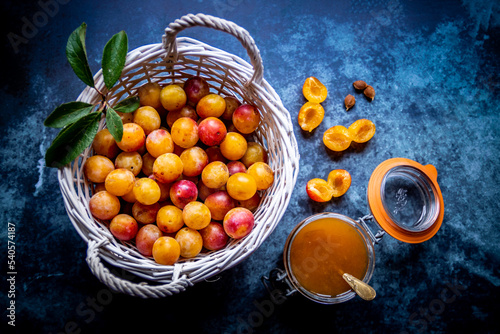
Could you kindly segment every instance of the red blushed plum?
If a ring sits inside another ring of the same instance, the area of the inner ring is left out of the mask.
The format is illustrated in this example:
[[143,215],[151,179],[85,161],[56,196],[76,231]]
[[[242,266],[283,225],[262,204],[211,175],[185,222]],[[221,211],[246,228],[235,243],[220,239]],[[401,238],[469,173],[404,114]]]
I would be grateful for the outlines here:
[[119,214],[113,218],[111,222],[109,227],[112,234],[118,239],[123,241],[127,241],[131,240],[136,237],[138,230],[138,225],[135,219],[129,215],[125,214]]
[[138,250],[142,255],[147,256],[152,256],[152,252],[153,246],[155,241],[163,235],[161,231],[157,226],[153,224],[149,224],[144,226],[140,228],[136,236],[136,246]]
[[231,161],[227,163],[227,165],[229,172],[230,176],[236,173],[246,173],[247,171],[247,169],[245,165],[240,161]]
[[218,161],[226,163],[228,161],[227,160],[223,155],[221,151],[219,146],[210,146],[212,147],[208,147],[205,151],[207,154],[209,159],[209,163],[211,162]]
[[212,219],[222,221],[227,213],[228,212],[235,207],[235,200],[230,197],[226,191],[218,191],[208,196],[204,202],[204,204],[210,209]]
[[170,189],[170,198],[173,204],[178,208],[183,209],[188,203],[196,200],[198,196],[198,190],[196,185],[194,182],[187,180],[180,180],[174,183],[173,183]]
[[215,222],[211,222],[208,226],[198,231],[202,237],[203,243],[203,247],[209,250],[219,250],[225,247],[229,239],[228,235],[226,233],[223,228],[222,224]]
[[232,119],[233,123],[237,130],[244,134],[248,134],[256,130],[260,123],[260,115],[258,111],[253,105],[243,104],[236,109],[233,114]]
[[198,186],[198,192],[200,200],[204,202],[208,196],[220,190],[217,189],[209,188],[200,180],[198,183],[197,188]]
[[259,205],[261,200],[261,195],[257,191],[251,198],[247,200],[243,200],[237,201],[237,206],[245,208],[253,212],[257,209]]
[[224,139],[227,133],[226,125],[218,118],[214,117],[207,117],[200,122],[198,129],[199,138],[205,145],[210,146],[218,146]]
[[249,210],[241,207],[231,209],[224,218],[223,222],[223,226],[226,233],[230,237],[234,239],[239,239],[244,237],[248,235],[252,230],[254,226],[254,217],[253,213]]
[[209,86],[207,82],[202,78],[198,76],[194,76],[186,80],[183,87],[186,93],[188,101],[195,105],[205,96],[209,94]]
[[231,96],[228,96],[223,98],[226,102],[226,108],[224,112],[221,117],[226,120],[232,120],[232,116],[236,108],[240,107],[240,103],[235,97]]
[[167,125],[171,128],[174,122],[178,119],[182,117],[187,117],[191,118],[196,121],[198,121],[199,117],[194,108],[188,105],[186,105],[179,110],[175,110],[167,113],[166,119]]

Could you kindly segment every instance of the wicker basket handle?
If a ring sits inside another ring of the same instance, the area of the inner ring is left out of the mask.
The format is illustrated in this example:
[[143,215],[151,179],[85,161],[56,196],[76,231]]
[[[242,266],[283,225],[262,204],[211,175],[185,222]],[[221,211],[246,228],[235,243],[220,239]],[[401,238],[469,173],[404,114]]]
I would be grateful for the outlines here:
[[247,86],[254,82],[260,85],[263,77],[263,65],[259,50],[256,45],[254,40],[250,35],[248,31],[234,23],[217,17],[203,14],[188,14],[172,22],[165,30],[165,34],[162,39],[164,48],[167,50],[167,55],[176,58],[177,54],[176,35],[181,31],[190,27],[200,26],[214,29],[228,33],[236,37],[247,51],[252,65],[254,69],[254,73],[250,81],[244,85]]
[[189,286],[193,285],[185,276],[175,279],[170,283],[159,285],[149,285],[145,283],[133,283],[118,277],[111,273],[109,269],[104,266],[99,255],[99,251],[103,245],[109,242],[108,240],[104,239],[100,241],[96,241],[89,237],[88,244],[87,255],[86,260],[93,274],[104,284],[108,286],[111,290],[142,298],[159,298],[169,296],[185,290]]

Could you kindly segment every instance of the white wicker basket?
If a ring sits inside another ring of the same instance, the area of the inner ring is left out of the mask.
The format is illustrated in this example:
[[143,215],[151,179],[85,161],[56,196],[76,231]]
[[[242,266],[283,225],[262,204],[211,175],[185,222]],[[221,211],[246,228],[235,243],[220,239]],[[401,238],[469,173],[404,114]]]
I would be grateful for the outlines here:
[[[183,291],[188,286],[217,274],[237,264],[256,250],[275,228],[287,208],[297,177],[299,165],[299,156],[290,116],[272,87],[263,78],[263,66],[259,51],[248,32],[234,23],[218,18],[201,14],[189,14],[172,23],[166,28],[162,43],[143,46],[128,53],[125,67],[120,81],[110,93],[112,104],[136,93],[138,88],[146,82],[157,82],[161,85],[184,81],[192,75],[199,75],[206,79],[212,91],[224,95],[232,95],[245,102],[255,105],[260,111],[263,120],[256,134],[256,140],[267,148],[270,166],[275,171],[275,183],[265,192],[259,207],[255,213],[255,226],[249,236],[239,240],[233,240],[222,250],[201,254],[193,259],[184,259],[171,266],[157,264],[154,260],[140,254],[133,243],[121,242],[114,238],[105,224],[93,218],[90,213],[88,203],[91,196],[91,191],[82,171],[83,164],[93,152],[89,146],[76,161],[58,170],[59,183],[68,215],[78,233],[88,243],[87,262],[93,274],[112,290],[144,298],[159,298]],[[176,38],[176,34],[187,27],[202,26],[226,32],[236,37],[248,52],[252,65],[238,57],[190,38]],[[103,264],[102,260],[113,266],[127,271],[144,279],[140,284],[117,277]],[[87,87],[77,100],[95,104],[101,98],[93,88]],[[101,70],[95,76],[96,87],[102,91],[105,89]],[[106,125],[102,119],[100,129]]]

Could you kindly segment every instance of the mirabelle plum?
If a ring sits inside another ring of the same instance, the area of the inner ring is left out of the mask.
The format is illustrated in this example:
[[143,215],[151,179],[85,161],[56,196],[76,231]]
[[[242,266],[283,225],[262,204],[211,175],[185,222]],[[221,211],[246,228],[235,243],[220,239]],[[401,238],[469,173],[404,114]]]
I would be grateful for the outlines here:
[[195,146],[185,150],[181,153],[180,158],[183,164],[183,174],[186,176],[191,177],[200,175],[209,162],[208,154],[201,147]]
[[210,223],[211,219],[211,213],[208,207],[203,203],[196,201],[192,201],[184,206],[182,215],[184,223],[189,227],[195,230],[201,229],[205,227]]
[[245,173],[247,172],[247,169],[245,165],[240,161],[231,161],[227,163],[227,165],[229,172],[230,176],[238,172]]
[[221,144],[227,134],[227,130],[225,125],[219,118],[213,117],[207,117],[200,122],[198,126],[198,130],[199,138],[205,145],[210,146],[217,146]]
[[308,181],[306,187],[306,191],[309,197],[313,200],[317,202],[325,202],[330,201],[333,195],[333,189],[330,184],[326,181],[319,178],[315,178]]
[[182,175],[183,169],[183,164],[181,159],[176,154],[172,153],[166,153],[157,157],[153,165],[153,174],[156,180],[163,183],[169,183],[174,181]]
[[229,171],[226,165],[222,162],[218,161],[215,161],[208,164],[203,170],[201,176],[202,181],[207,187],[217,189],[225,185],[229,177]]
[[243,134],[247,134],[251,133],[256,130],[260,123],[261,119],[260,115],[256,107],[247,104],[243,104],[236,109],[233,113],[232,117],[232,121],[237,130]]
[[235,200],[231,197],[229,195],[226,191],[218,191],[206,197],[204,203],[209,209],[213,220],[217,220],[221,221],[229,210],[233,209],[236,205]]
[[170,112],[171,111],[180,109],[186,104],[187,98],[186,94],[183,88],[178,85],[174,84],[169,84],[171,85],[166,86],[161,90],[160,95],[160,100],[163,107]]
[[116,157],[120,151],[116,142],[111,134],[108,129],[101,129],[96,135],[93,141],[92,146],[94,150],[96,155],[100,155],[105,156],[110,159],[112,159]]
[[155,222],[157,217],[157,214],[160,209],[160,203],[155,203],[151,205],[146,205],[141,203],[137,201],[134,204],[132,208],[132,215],[139,223],[144,224],[151,224]]
[[155,130],[159,129],[161,125],[161,119],[158,113],[155,108],[148,106],[144,106],[137,109],[134,113],[134,120],[133,122],[137,124],[143,129],[146,136]]
[[350,146],[351,142],[350,133],[349,135],[348,129],[341,125],[337,125],[326,130],[323,136],[323,142],[330,150],[335,151],[342,151],[346,149]]
[[317,78],[313,77],[309,77],[304,82],[302,91],[304,96],[308,101],[316,103],[322,103],[326,98],[328,93],[327,89]]
[[260,144],[256,142],[248,142],[247,147],[247,149],[244,155],[241,159],[241,161],[248,169],[253,163],[258,162],[263,162],[267,163],[268,159],[268,156],[266,151],[264,147]]
[[154,243],[157,239],[163,236],[162,232],[156,225],[152,224],[147,224],[149,225],[142,226],[137,233],[135,240],[136,242],[136,246],[139,252],[140,253],[145,256],[151,256]]
[[158,182],[154,176],[155,175],[150,175],[149,178],[153,179],[157,183],[160,188],[161,195],[160,196],[159,202],[163,202],[170,199],[169,190],[170,192],[171,183],[166,183]]
[[226,103],[226,108],[224,112],[221,116],[223,119],[231,121],[232,120],[232,116],[234,112],[240,105],[240,103],[235,97],[231,96],[226,96],[228,97],[224,97],[224,99]]
[[84,171],[84,174],[90,182],[99,183],[103,183],[110,172],[116,168],[113,163],[108,157],[97,155],[95,155],[88,158],[85,163],[83,171]]
[[199,117],[194,108],[188,105],[185,105],[185,106],[178,110],[173,110],[175,111],[168,112],[166,119],[167,123],[167,125],[171,128],[174,122],[178,119],[182,117],[187,117],[192,119],[196,122],[199,118]]
[[100,191],[92,196],[89,202],[89,208],[92,215],[97,218],[103,220],[110,220],[116,216],[120,211],[120,203],[119,198],[106,191]]
[[210,162],[219,161],[225,163],[227,162],[227,159],[223,156],[221,152],[220,147],[216,146],[210,146],[212,147],[208,147],[205,151],[207,153],[209,160],[209,164]]
[[127,241],[131,240],[135,238],[138,231],[138,224],[134,218],[126,214],[117,214],[111,221],[109,228],[111,233],[118,239],[123,241]]
[[211,222],[208,226],[198,231],[202,237],[203,241],[203,247],[209,250],[219,250],[225,247],[229,239],[229,237],[225,232],[222,224],[215,222]]
[[345,194],[349,188],[351,184],[351,176],[349,172],[345,170],[341,169],[337,169],[331,171],[328,176],[327,182],[330,184],[333,190],[333,197],[339,197]]
[[195,201],[198,196],[198,191],[197,187],[195,183],[189,180],[180,180],[172,184],[170,188],[170,199],[174,205],[182,209],[190,202]]
[[374,123],[367,119],[360,119],[349,125],[348,132],[353,142],[360,143],[364,143],[370,140],[374,136],[376,129]]
[[200,200],[204,202],[209,195],[219,191],[219,189],[215,189],[207,187],[202,181],[201,179],[198,183],[197,188],[198,186],[198,195]]
[[209,94],[210,92],[208,83],[202,78],[198,76],[191,76],[184,84],[184,89],[186,93],[188,101],[195,105],[205,96]]
[[183,148],[188,148],[196,145],[199,139],[198,124],[192,119],[188,117],[181,117],[174,122],[171,128],[171,135],[174,143]]
[[203,240],[200,233],[196,230],[188,227],[184,227],[177,232],[175,236],[176,241],[180,244],[180,255],[185,258],[192,258],[199,254],[203,247]]
[[256,162],[249,167],[247,173],[254,177],[257,185],[257,190],[265,190],[269,188],[273,184],[274,180],[274,173],[272,169],[271,169],[269,165],[263,162]]
[[139,150],[140,148],[144,146],[146,136],[144,131],[138,124],[132,123],[128,123],[123,125],[123,134],[121,142],[117,142],[118,147],[122,150],[126,152],[131,152]]
[[182,216],[182,210],[174,205],[165,205],[160,208],[157,214],[156,223],[160,230],[165,233],[174,233],[184,226],[184,222]]
[[147,136],[146,141],[146,149],[150,155],[156,158],[163,154],[168,153],[174,153],[174,143],[170,134],[167,130],[162,129],[158,129],[153,131]]
[[158,109],[163,107],[160,100],[161,86],[156,82],[151,82],[143,85],[139,88],[137,94],[139,98],[141,106],[150,106],[157,110]]
[[98,183],[94,184],[93,194],[97,193],[97,192],[106,190],[105,185],[104,183]]
[[153,245],[152,254],[155,261],[160,264],[167,265],[172,265],[177,262],[180,256],[180,246],[178,242],[174,238],[167,236],[163,236],[158,238]]
[[324,113],[325,115],[324,108],[318,103],[310,102],[306,102],[301,108],[298,115],[298,123],[302,130],[310,132],[316,128],[320,125],[324,118]]
[[121,196],[125,195],[131,191],[132,191],[135,181],[135,177],[133,173],[127,169],[120,168],[112,171],[108,174],[105,180],[105,187],[107,191],[116,196]]
[[251,198],[256,193],[257,189],[257,185],[255,179],[250,175],[246,173],[235,173],[227,179],[226,189],[229,195],[234,199],[239,201],[243,200],[247,200]]
[[142,158],[143,162],[142,171],[146,176],[149,176],[153,174],[153,166],[156,159],[155,157],[148,153],[146,153]]
[[229,211],[224,218],[223,222],[223,226],[225,231],[231,238],[236,239],[240,239],[248,235],[252,230],[254,226],[254,217],[253,213],[249,210],[241,207],[237,207]]
[[141,203],[147,205],[151,205],[159,201],[161,195],[161,191],[159,186],[154,180],[147,178],[139,178],[135,183],[133,189],[136,200]]
[[143,160],[141,156],[138,152],[122,152],[115,158],[115,168],[118,169],[120,168],[130,170],[136,177],[140,172],[143,165]]
[[254,211],[258,208],[259,205],[261,200],[261,196],[258,191],[251,198],[247,200],[243,200],[237,201],[237,205],[235,206],[242,207],[243,207],[253,212]]
[[125,202],[133,204],[138,200],[135,197],[134,191],[132,186],[132,190],[126,194],[121,196],[121,197]]
[[242,158],[245,154],[247,150],[248,145],[246,140],[241,134],[234,132],[229,132],[224,139],[220,145],[220,149],[223,156],[229,160],[238,160]]
[[206,95],[200,99],[196,106],[196,112],[201,118],[214,117],[219,118],[225,111],[226,107],[226,103],[225,99],[221,96],[217,94],[212,93]]
[[119,116],[121,119],[123,124],[132,123],[133,121],[134,116],[133,113],[124,113],[117,111],[116,112]]

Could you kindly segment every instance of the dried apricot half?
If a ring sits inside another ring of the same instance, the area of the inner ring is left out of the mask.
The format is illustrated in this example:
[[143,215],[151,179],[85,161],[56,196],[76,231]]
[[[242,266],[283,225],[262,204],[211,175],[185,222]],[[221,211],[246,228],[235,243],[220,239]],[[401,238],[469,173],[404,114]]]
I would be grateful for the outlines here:
[[337,169],[333,170],[329,173],[327,182],[330,184],[333,190],[333,197],[339,197],[345,194],[349,188],[351,184],[351,176],[349,172],[343,169]]
[[310,102],[306,102],[301,108],[298,115],[298,121],[299,125],[304,131],[308,131],[310,132],[320,125],[324,117],[325,112],[323,107],[318,103]]
[[327,89],[317,78],[313,77],[308,77],[305,81],[303,85],[303,94],[306,99],[311,102],[317,103],[321,103],[326,99],[327,95]]
[[374,136],[376,129],[374,123],[367,119],[359,119],[350,125],[348,129],[351,140],[357,143],[364,143],[370,140]]
[[342,151],[346,149],[350,146],[351,142],[350,134],[347,128],[341,125],[337,125],[326,130],[323,136],[323,141],[326,146],[331,150],[336,151]]
[[330,201],[333,195],[333,189],[330,184],[326,181],[322,179],[318,178],[313,179],[309,180],[306,186],[306,190],[309,197],[313,200],[317,202],[325,202]]

